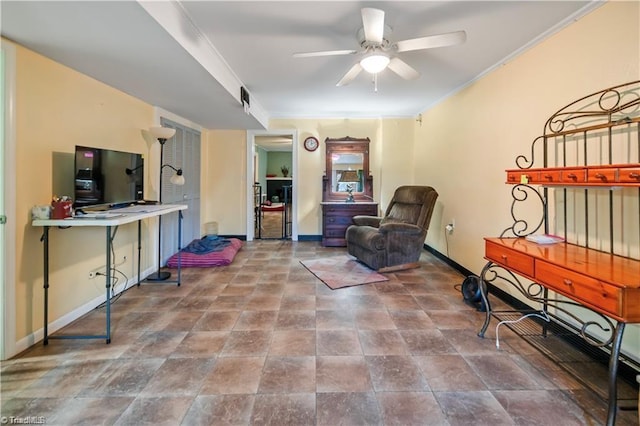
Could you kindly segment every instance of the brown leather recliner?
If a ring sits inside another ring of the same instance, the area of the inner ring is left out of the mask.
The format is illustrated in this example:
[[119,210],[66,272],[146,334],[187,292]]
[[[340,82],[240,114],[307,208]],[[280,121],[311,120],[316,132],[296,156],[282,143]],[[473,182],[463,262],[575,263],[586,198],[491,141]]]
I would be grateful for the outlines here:
[[362,216],[353,216],[354,225],[347,227],[346,237],[348,253],[375,270],[383,272],[418,267],[418,262],[424,243],[438,194],[431,186],[402,186],[397,188],[391,201],[386,210],[384,217]]

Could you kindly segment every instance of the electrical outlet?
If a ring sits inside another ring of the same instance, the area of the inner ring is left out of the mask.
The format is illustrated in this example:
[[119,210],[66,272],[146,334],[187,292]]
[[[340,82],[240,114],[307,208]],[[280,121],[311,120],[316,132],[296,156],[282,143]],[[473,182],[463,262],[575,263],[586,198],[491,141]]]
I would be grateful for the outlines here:
[[[93,279],[97,277],[99,275],[105,275],[106,273],[106,267],[102,266],[90,270],[88,275],[89,279]],[[126,263],[128,259],[126,255],[124,255],[121,262],[114,265],[114,267],[117,267],[122,265]]]
[[445,226],[445,230],[450,234],[452,234],[455,228],[455,220],[453,217],[450,222]]
[[99,274],[104,268],[102,267],[97,267],[99,268],[94,268],[94,269],[89,271],[89,279],[91,279],[96,278]]

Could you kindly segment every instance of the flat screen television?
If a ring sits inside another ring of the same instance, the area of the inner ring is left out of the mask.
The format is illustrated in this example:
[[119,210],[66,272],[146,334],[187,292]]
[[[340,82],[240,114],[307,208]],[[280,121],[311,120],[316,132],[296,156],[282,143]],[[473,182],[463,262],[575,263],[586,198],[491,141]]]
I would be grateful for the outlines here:
[[127,205],[143,199],[144,181],[144,163],[142,154],[82,146],[75,146],[74,175],[74,208],[84,208],[107,209]]

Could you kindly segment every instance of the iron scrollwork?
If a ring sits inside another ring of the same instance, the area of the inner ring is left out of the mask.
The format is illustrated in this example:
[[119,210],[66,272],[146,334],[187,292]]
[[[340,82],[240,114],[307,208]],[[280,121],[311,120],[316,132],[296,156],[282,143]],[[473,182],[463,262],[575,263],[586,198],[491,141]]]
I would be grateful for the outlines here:
[[609,126],[626,122],[637,116],[640,111],[640,95],[637,87],[640,81],[636,81],[601,90],[583,97],[567,105],[552,115],[545,124],[544,135],[560,135],[571,132],[570,127],[574,127],[576,122],[581,129],[603,126]]
[[[491,315],[500,311],[492,311],[486,292],[487,284],[494,284],[498,279],[508,283],[514,288],[525,298],[533,303],[543,305],[542,309],[533,309],[529,312],[540,312],[576,330],[583,339],[592,346],[601,347],[606,347],[612,343],[615,337],[614,332],[616,328],[611,319],[580,304],[569,300],[565,300],[554,297],[548,297],[544,287],[538,283],[532,282],[526,285],[511,271],[504,268],[500,265],[490,261],[486,264],[481,273],[480,278],[485,285],[480,286],[481,297],[487,307],[485,321],[477,336],[483,337],[490,322]],[[600,320],[585,320],[564,307],[580,308],[597,315]],[[597,339],[594,333],[589,333],[589,329],[593,327],[597,328],[602,332],[607,333],[605,339]],[[568,323],[566,319],[561,317],[556,313],[561,313],[572,320],[573,324]],[[553,312],[548,309],[551,308]]]
[[545,142],[546,138],[543,136],[538,136],[531,144],[531,149],[530,159],[523,155],[517,156],[515,161],[518,168],[523,169],[530,169],[535,162],[535,148],[537,143],[541,141]]
[[[538,231],[543,226],[545,221],[546,201],[543,195],[537,190],[531,186],[526,184],[517,184],[512,189],[512,193],[511,216],[513,220],[512,225],[505,229],[500,236],[503,237],[510,233],[518,237],[524,237],[532,234]],[[526,219],[521,219],[517,217],[517,208],[518,203],[528,202],[530,193],[533,197],[534,201],[539,203],[541,211],[541,215],[537,223],[533,225],[529,224]]]

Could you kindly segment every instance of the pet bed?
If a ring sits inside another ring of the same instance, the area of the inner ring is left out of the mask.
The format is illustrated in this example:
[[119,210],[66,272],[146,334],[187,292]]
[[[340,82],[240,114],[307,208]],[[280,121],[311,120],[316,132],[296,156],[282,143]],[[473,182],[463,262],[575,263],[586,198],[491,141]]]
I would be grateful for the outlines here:
[[[189,247],[199,247],[202,240],[198,239],[194,240],[188,246],[181,250],[181,267],[201,267],[224,266],[231,264],[236,254],[242,246],[242,241],[236,238],[223,239],[229,242],[220,250],[207,252],[189,251]],[[166,265],[170,268],[177,268],[178,264],[178,252],[169,258]]]
[[266,203],[261,206],[263,212],[265,212],[284,211],[284,204],[282,203]]

